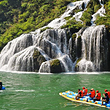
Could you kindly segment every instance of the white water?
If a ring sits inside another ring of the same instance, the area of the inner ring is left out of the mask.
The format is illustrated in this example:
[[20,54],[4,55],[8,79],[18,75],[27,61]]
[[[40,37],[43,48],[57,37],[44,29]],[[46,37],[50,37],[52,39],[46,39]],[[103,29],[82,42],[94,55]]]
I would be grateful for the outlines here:
[[[81,0],[79,1],[73,2],[67,5],[67,9],[63,15],[59,18],[57,18],[50,22],[47,26],[48,27],[55,28],[59,28],[64,25],[65,25],[68,20],[65,20],[65,18],[71,16],[71,15],[75,9],[80,8],[78,9],[82,9],[82,6],[84,2],[85,8],[84,10],[77,13],[74,13],[72,17],[72,18],[70,18],[71,20],[73,17],[77,20],[75,21],[79,21],[83,22],[79,19],[81,18],[83,14],[86,9],[87,4],[91,1],[89,0]],[[92,15],[91,24],[94,25],[96,25],[94,23],[98,15],[99,16],[105,16],[104,13],[105,15],[105,11],[104,4],[101,3],[101,0],[99,0],[101,7],[97,12]]]
[[[50,72],[50,61],[53,59],[57,59],[61,60],[62,63],[65,68],[66,68],[65,71],[71,71],[73,70],[71,66],[69,65],[68,67],[68,63],[72,65],[72,62],[68,55],[67,55],[69,51],[68,50],[67,42],[66,33],[64,29],[60,29],[56,30],[52,29],[54,30],[47,30],[40,34],[28,34],[22,35],[19,37],[11,41],[5,46],[0,55],[0,69],[4,71],[4,70],[9,71],[34,71],[34,65],[33,56],[34,50],[36,50],[40,52],[42,56],[46,59],[46,60],[47,61],[42,63],[40,68],[39,71]],[[64,56],[66,57],[61,57]]]
[[[3,69],[4,67],[5,66],[9,63],[11,59],[9,59],[13,57],[14,54],[15,56],[18,55],[19,52],[19,56],[20,55],[25,52],[26,54],[25,55],[29,52],[27,51],[31,51],[31,47],[29,46],[33,45],[33,43],[32,36],[28,34],[26,35],[22,34],[24,35],[22,35],[19,37],[9,42],[8,43],[3,49],[1,52],[0,57],[0,68]],[[27,50],[24,49],[27,48],[29,47],[29,49]],[[12,60],[14,60],[13,58]]]
[[[46,62],[43,62],[40,67],[39,71],[51,72],[50,71],[50,61],[53,59],[59,59],[62,63],[65,68],[65,70],[66,72],[73,71],[76,61],[74,62],[72,62],[68,55],[69,55],[69,51],[67,41],[66,31],[62,29],[58,29],[65,24],[66,24],[67,20],[64,19],[67,17],[72,16],[73,19],[73,16],[76,20],[77,21],[81,21],[80,18],[81,18],[83,13],[86,9],[86,7],[90,0],[82,0],[80,1],[70,3],[67,7],[67,9],[63,15],[61,15],[61,17],[55,19],[48,24],[48,25],[41,28],[50,27],[55,29],[51,30],[47,30],[41,33],[40,34],[40,29],[35,30],[37,31],[31,32],[29,33],[31,34],[24,34],[17,38],[11,41],[5,46],[1,52],[0,57],[0,68],[1,70],[16,71],[34,71],[33,58],[33,54],[35,49],[37,49],[46,60]],[[102,33],[101,32],[102,26],[97,26],[99,27],[90,27],[85,30],[81,36],[82,40],[82,59],[79,63],[80,70],[82,70],[84,67],[84,71],[88,71],[88,69],[92,71],[96,70],[95,69],[96,66],[98,71],[99,69],[100,71],[100,46],[101,46],[100,42]],[[93,15],[92,14],[93,19],[91,21],[92,25],[94,25],[94,21],[96,20],[97,15],[104,16],[105,12],[104,6],[101,2],[101,0],[99,0],[102,7]],[[82,9],[82,7],[83,3],[85,7],[84,10],[77,13],[72,14],[75,9]],[[92,53],[96,53],[94,55],[95,60],[92,63],[91,59],[92,61],[91,55]],[[92,45],[95,49],[95,51],[93,52],[92,51]],[[78,34],[76,40],[76,44],[77,46],[77,42]],[[95,38],[95,33],[97,34]],[[85,43],[86,40],[86,45]],[[93,43],[94,40],[94,45]],[[96,41],[96,45],[95,43]],[[95,68],[94,66],[95,64]],[[46,67],[46,71],[45,69]]]
[[[47,26],[48,27],[55,28],[59,28],[63,25],[66,24],[67,21],[64,19],[67,17],[71,16],[71,15],[73,11],[73,10],[78,9],[76,8],[82,9],[82,5],[84,2],[85,6],[85,9],[90,0],[80,0],[82,1],[78,1],[70,3],[67,7],[67,9],[63,15],[59,18],[57,18],[50,22]],[[80,19],[83,13],[83,12],[84,11],[73,14],[73,17],[78,21],[82,21]]]
[[[103,60],[103,53],[105,53],[105,51],[106,49],[106,53],[107,53],[108,53],[107,48],[108,44],[107,44],[108,42],[106,41],[106,37],[103,35],[106,34],[105,27],[106,26],[102,25],[100,26],[92,26],[87,28],[83,33],[81,37],[82,39],[82,60],[78,63],[79,67],[79,70],[82,71],[89,71],[86,69],[90,69],[90,71],[100,71],[101,64],[104,59]],[[107,54],[105,54],[104,55],[104,57],[105,55],[107,59]],[[103,62],[106,64],[107,64],[107,61]],[[104,48],[101,48],[102,47]]]
[[[63,55],[62,57],[58,58],[62,63],[65,68],[65,70],[66,72],[73,71],[73,63],[69,57],[68,55]],[[68,65],[67,66],[67,64],[68,64]]]

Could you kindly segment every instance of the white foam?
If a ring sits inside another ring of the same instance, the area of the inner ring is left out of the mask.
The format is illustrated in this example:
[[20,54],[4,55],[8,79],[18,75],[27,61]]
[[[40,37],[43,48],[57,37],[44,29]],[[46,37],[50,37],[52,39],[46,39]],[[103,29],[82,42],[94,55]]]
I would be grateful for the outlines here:
[[[47,26],[53,28],[59,28],[63,25],[66,24],[67,20],[65,20],[65,18],[71,16],[72,11],[76,9],[78,7],[80,9],[82,9],[82,5],[84,2],[85,6],[85,9],[90,0],[82,0],[80,1],[73,2],[67,5],[67,10],[64,12],[60,18],[57,18],[50,22]],[[83,13],[83,11],[76,13],[73,15],[73,18],[74,16],[77,21],[82,21],[80,19]]]
[[36,90],[14,90],[17,92],[34,92]]

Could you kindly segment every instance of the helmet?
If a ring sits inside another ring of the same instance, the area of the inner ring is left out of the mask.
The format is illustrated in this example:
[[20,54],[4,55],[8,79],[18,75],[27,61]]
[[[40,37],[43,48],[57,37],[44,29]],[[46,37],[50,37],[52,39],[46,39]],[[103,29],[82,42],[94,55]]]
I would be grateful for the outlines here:
[[85,89],[85,87],[81,88],[84,89]]
[[105,89],[105,92],[107,92],[107,89]]
[[96,90],[96,94],[97,93],[100,91]]

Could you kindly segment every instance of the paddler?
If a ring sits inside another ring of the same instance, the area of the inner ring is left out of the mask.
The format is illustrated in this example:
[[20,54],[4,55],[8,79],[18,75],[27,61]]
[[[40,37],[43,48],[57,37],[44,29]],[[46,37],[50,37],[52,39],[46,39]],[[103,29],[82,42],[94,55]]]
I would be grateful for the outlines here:
[[92,88],[90,91],[89,95],[92,100],[95,96],[95,90]]
[[107,92],[109,99],[110,97],[110,93],[107,89],[103,90],[105,91],[106,94]]
[[103,97],[102,98],[102,106],[104,101],[105,102],[108,103],[109,102],[109,98],[107,93],[103,94],[105,96]]
[[86,96],[88,91],[88,89],[84,87],[82,88],[83,90],[83,96]]
[[95,89],[94,91],[93,87],[87,95],[90,97],[86,99],[87,103],[89,98],[89,100],[93,100],[94,97],[95,99]]
[[101,97],[101,93],[97,90],[96,89],[96,94],[94,100],[93,98],[94,103],[96,101],[100,101]]
[[2,81],[0,79],[0,90],[2,90]]
[[82,97],[83,97],[83,91],[79,89],[78,88],[78,93],[75,98],[77,99],[75,100],[77,100]]

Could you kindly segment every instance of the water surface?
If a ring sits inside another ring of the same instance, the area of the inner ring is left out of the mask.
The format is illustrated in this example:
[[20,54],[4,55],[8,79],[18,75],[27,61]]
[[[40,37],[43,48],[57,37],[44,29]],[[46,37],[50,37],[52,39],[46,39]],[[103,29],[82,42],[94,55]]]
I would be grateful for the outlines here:
[[71,90],[77,92],[77,89],[81,88],[84,86],[88,88],[89,91],[92,88],[96,89],[94,90],[98,90],[102,93],[104,93],[104,89],[106,89],[110,90],[110,73],[97,73],[87,74],[89,73],[83,74],[77,74],[73,73],[69,74],[46,74],[28,73],[20,73],[0,72],[0,80],[2,80],[3,84],[6,88],[6,90],[2,91],[0,91],[0,110],[94,110],[107,110],[107,108],[102,108],[80,103],[71,102],[59,96],[59,92],[62,92],[67,90]]

